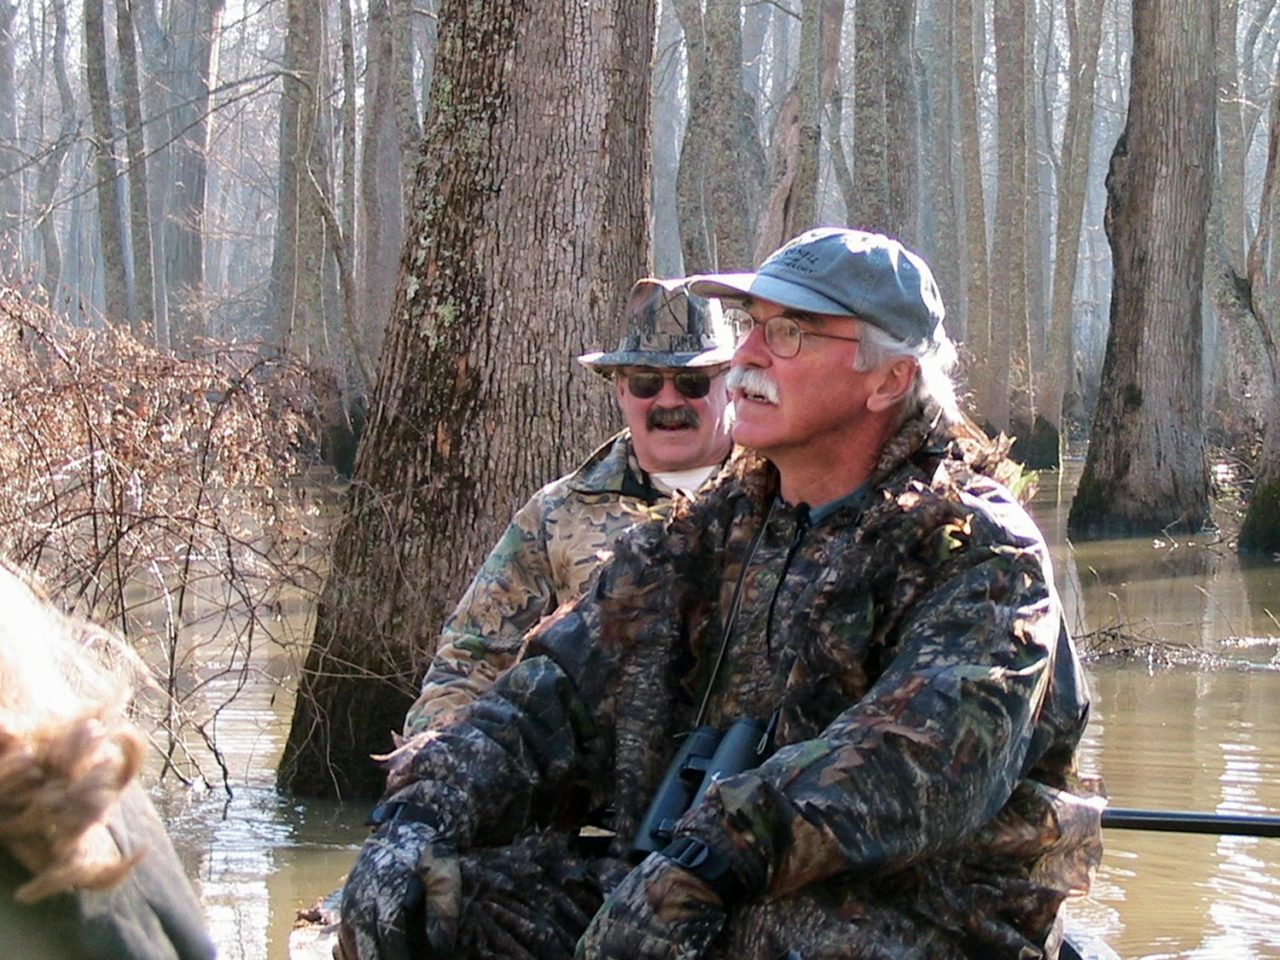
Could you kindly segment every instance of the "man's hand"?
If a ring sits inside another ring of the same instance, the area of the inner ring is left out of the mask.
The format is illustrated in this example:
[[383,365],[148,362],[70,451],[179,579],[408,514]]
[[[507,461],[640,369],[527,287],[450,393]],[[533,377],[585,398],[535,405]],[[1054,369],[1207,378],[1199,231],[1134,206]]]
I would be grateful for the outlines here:
[[633,869],[606,900],[579,941],[575,956],[580,960],[693,960],[701,957],[723,927],[726,915],[721,900],[704,881],[661,853],[653,853]]
[[413,960],[450,953],[456,940],[460,908],[460,870],[454,845],[438,839],[434,827],[418,822],[392,822],[384,825],[366,841],[342,893],[339,953],[341,960]]

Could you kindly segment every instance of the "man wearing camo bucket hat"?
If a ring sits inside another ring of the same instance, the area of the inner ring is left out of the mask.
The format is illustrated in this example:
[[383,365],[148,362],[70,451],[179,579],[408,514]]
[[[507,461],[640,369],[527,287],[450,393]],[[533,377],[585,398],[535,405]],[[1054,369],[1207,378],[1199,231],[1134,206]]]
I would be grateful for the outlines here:
[[686,295],[679,282],[645,277],[634,284],[626,309],[628,330],[614,351],[583,354],[578,361],[612,382],[627,427],[606,442],[577,469],[542,488],[517,512],[446,622],[420,696],[406,716],[405,734],[416,734],[475,698],[513,661],[523,634],[561,603],[577,596],[618,535],[640,520],[661,515],[675,490],[694,492],[714,474],[730,453],[728,398],[724,380],[733,348],[716,344],[708,301]]

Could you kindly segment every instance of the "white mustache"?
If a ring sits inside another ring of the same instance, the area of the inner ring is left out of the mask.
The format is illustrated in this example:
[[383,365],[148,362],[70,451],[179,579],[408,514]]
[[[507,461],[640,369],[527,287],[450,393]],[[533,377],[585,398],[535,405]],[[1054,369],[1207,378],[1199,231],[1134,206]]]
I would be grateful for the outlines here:
[[762,397],[767,401],[774,404],[779,403],[779,394],[777,384],[762,370],[756,367],[744,366],[731,368],[727,374],[726,385],[730,393],[739,390],[745,393]]

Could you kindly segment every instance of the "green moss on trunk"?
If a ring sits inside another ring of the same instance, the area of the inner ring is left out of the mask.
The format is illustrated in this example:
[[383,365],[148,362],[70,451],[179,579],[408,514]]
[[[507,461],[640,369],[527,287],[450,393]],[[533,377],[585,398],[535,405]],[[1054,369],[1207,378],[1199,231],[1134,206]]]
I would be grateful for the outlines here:
[[1271,555],[1280,553],[1280,478],[1255,486],[1239,535],[1238,552],[1247,555]]

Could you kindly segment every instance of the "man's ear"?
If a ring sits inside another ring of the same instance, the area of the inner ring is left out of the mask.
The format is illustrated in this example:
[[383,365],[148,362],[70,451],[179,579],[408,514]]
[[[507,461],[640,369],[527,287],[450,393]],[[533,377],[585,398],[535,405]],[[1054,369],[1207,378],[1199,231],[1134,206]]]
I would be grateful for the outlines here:
[[867,409],[872,412],[882,412],[896,407],[904,401],[912,389],[919,371],[918,362],[912,357],[898,357],[882,370],[879,379],[867,400]]
[[624,388],[624,378],[615,373],[612,378],[616,393],[617,398],[620,402],[623,398]]

